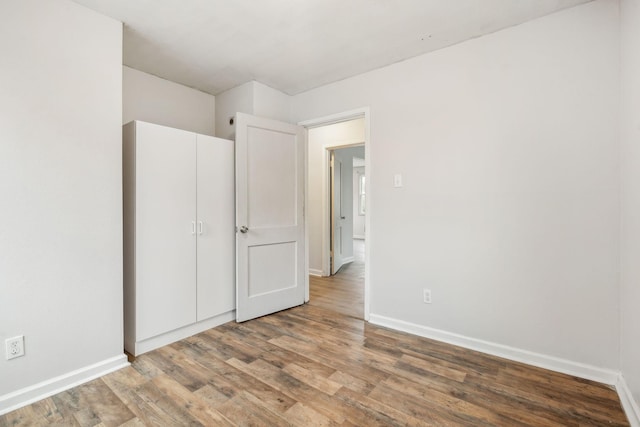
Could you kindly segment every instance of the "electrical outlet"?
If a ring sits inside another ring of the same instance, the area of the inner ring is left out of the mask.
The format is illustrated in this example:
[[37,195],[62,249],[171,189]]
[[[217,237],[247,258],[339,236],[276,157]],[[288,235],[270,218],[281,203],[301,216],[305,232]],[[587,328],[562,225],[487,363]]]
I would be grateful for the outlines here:
[[423,289],[423,302],[426,304],[431,304],[432,301],[431,296],[431,291],[428,289]]
[[24,356],[25,353],[24,348],[24,337],[23,335],[10,338],[5,340],[6,354],[6,359],[9,360],[19,357]]

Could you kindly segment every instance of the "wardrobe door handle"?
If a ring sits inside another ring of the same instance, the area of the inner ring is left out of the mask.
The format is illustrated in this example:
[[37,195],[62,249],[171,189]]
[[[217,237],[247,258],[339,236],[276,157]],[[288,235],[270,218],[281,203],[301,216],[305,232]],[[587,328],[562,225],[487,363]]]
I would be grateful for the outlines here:
[[196,234],[196,223],[195,221],[191,221],[191,234],[194,235]]
[[199,224],[199,232],[198,232],[201,236],[203,233],[203,221],[199,221],[198,226]]

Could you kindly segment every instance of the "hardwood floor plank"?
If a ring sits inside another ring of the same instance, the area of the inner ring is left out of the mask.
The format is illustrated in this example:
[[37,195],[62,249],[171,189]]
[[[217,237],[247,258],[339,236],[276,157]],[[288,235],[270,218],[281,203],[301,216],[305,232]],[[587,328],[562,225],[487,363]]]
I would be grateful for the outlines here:
[[158,388],[171,399],[186,410],[198,421],[204,425],[234,426],[234,424],[223,416],[220,412],[210,406],[208,402],[195,393],[192,392],[167,375],[156,376],[153,381]]
[[143,422],[148,425],[186,425],[195,426],[202,425],[196,418],[189,413],[188,409],[184,409],[180,404],[172,400],[167,396],[151,381],[141,386],[136,389],[136,404],[142,408]]
[[285,414],[286,419],[294,425],[297,426],[320,427],[340,426],[328,418],[300,402],[298,402],[288,410]]
[[342,387],[342,385],[302,367],[299,366],[294,363],[287,364],[282,371],[316,389],[329,395],[332,395]]
[[229,396],[222,393],[218,390],[212,386],[208,384],[193,393],[198,396],[202,399],[206,401],[208,405],[214,408],[217,408],[228,400],[229,400]]
[[[30,405],[11,412],[3,416],[0,416],[0,427],[19,426],[44,426],[49,425],[49,422],[43,417]],[[76,421],[75,425],[78,425]]]
[[91,407],[86,407],[82,409],[77,411],[73,415],[76,420],[80,426],[84,427],[88,427],[97,426],[102,424],[99,417]]
[[440,342],[408,334],[403,332],[393,331],[385,328],[368,325],[368,331],[371,335],[371,339],[376,339],[385,338],[388,342],[404,352],[404,353],[416,355],[418,357],[425,356],[431,358],[438,359],[445,363],[461,368],[466,372],[471,371],[485,375],[490,374],[497,375],[500,370],[506,366],[507,361],[503,359]]
[[342,385],[342,386],[362,395],[366,395],[376,386],[371,383],[354,377],[345,372],[337,371],[328,378],[333,381]]
[[[493,387],[494,382],[491,377],[478,376],[472,377],[466,376],[463,383],[440,376],[405,363],[400,360],[393,366],[381,367],[389,372],[392,377],[403,378],[415,382],[431,390],[466,400],[468,402],[486,408],[513,419],[529,425],[549,425],[552,419],[558,425],[562,425],[563,418],[554,413],[549,413],[547,406],[539,409],[537,400],[524,398],[511,390],[502,387],[498,388]],[[578,425],[570,423],[566,425]]]
[[438,408],[440,413],[444,413],[454,415],[454,419],[459,419],[464,422],[470,422],[474,425],[510,425],[515,426],[524,424],[478,405],[469,402],[461,396],[457,397],[450,394],[441,392],[404,378],[391,376],[381,384],[381,389],[386,390],[393,390],[392,394],[401,395],[410,401],[427,402],[435,408]]
[[266,427],[281,426],[291,426],[291,424],[283,418],[272,412],[260,404],[260,400],[256,398],[247,391],[243,391],[219,407],[219,411],[223,414],[236,425],[241,426],[262,426]]
[[[261,399],[263,403],[278,413],[283,413],[296,403],[295,399],[290,398],[259,379],[245,373],[226,362],[218,359],[190,353],[195,358],[210,371],[212,376],[207,386],[195,392],[198,393],[209,386],[219,395],[227,396],[227,400],[235,397],[237,393],[245,389],[250,390],[252,394]],[[186,347],[185,352],[193,351],[193,347]]]
[[410,417],[422,420],[426,425],[443,426],[468,426],[483,425],[460,419],[456,421],[456,414],[451,414],[441,413],[439,409],[430,403],[420,401],[410,396],[399,393],[387,386],[380,384],[370,393],[368,397],[379,402],[385,402],[390,406]]
[[361,425],[368,425],[375,420],[368,412],[353,406],[341,399],[333,399],[328,395],[317,390],[261,360],[257,360],[248,365],[243,364],[243,362],[235,360],[229,362],[244,370],[262,378],[275,388],[288,395],[293,398],[298,399],[330,419],[335,422],[341,423],[348,419],[352,421],[363,420],[370,422]]
[[142,422],[139,418],[135,418],[121,425],[121,427],[144,427],[146,424]]
[[299,309],[293,312],[295,315],[302,316],[308,321],[312,320],[318,323],[325,324],[333,328],[338,330],[352,333],[358,335],[363,335],[368,324],[362,321],[362,318],[358,318],[349,316],[330,315],[335,311],[323,309],[314,305],[311,300],[309,304],[299,307]]
[[459,382],[463,382],[466,377],[466,373],[460,369],[456,369],[442,365],[406,354],[403,354],[399,360],[407,364],[431,373]]
[[[334,373],[335,369],[329,366],[315,362],[301,354],[290,351],[273,344],[267,341],[257,340],[245,331],[242,337],[246,340],[251,340],[254,347],[258,348],[262,351],[260,358],[280,368],[284,368],[288,364],[293,363],[322,377],[328,377]],[[245,325],[234,324],[234,327],[226,330],[226,333],[235,337],[234,333]],[[268,339],[271,337],[265,337]]]
[[135,361],[131,366],[143,376],[147,379],[153,379],[155,376],[163,374],[163,371],[151,363],[148,358],[142,357],[138,357]]
[[100,379],[96,379],[72,389],[54,396],[52,398],[60,413],[65,413],[60,409],[64,407],[66,413],[72,413],[79,425],[83,426],[88,425],[92,426],[101,423],[107,426],[117,426],[135,417],[135,416],[110,388]]
[[35,412],[42,417],[45,422],[51,424],[61,423],[63,420],[62,414],[58,410],[51,398],[47,398],[33,404],[32,407]]
[[373,399],[369,396],[354,391],[348,388],[342,388],[337,392],[337,396],[349,402],[353,405],[360,404],[381,415],[380,420],[385,425],[390,426],[394,425],[403,426],[424,426],[425,422],[402,412],[391,406],[387,402],[389,401],[381,401]]
[[220,358],[224,360],[234,358],[249,363],[256,359],[260,354],[260,350],[240,340],[236,340],[220,331],[213,329],[201,333],[204,336],[213,339],[208,343],[220,353]]
[[387,378],[388,374],[366,364],[359,364],[357,359],[349,361],[347,356],[343,354],[330,352],[319,345],[299,342],[288,336],[282,336],[282,337],[268,341],[283,348],[306,355],[316,362],[334,366],[339,370],[348,372],[357,378],[375,383]]
[[[142,356],[147,358],[165,374],[169,375],[182,385],[192,391],[197,390],[207,384],[209,372],[206,368],[200,368],[191,360],[186,358],[178,352],[174,350],[169,346],[166,346]],[[156,375],[153,379],[158,378]],[[189,362],[185,362],[187,359]]]

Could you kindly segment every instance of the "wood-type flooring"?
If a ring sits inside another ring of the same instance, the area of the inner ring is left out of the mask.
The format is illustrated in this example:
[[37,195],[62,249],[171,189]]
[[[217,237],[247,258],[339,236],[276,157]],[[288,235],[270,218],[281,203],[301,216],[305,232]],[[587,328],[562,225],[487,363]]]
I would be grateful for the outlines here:
[[[615,390],[608,386],[371,325],[361,319],[362,283],[354,279],[360,274],[357,263],[346,268],[341,290],[341,277],[313,278],[309,304],[240,324],[232,322],[140,356],[130,366],[0,417],[0,427],[52,425],[87,426],[219,426],[527,426],[628,426]],[[355,298],[349,303],[344,299],[351,294]]]
[[310,276],[310,304],[322,308],[342,314],[360,319],[364,319],[364,250],[365,246],[363,240],[354,240],[354,261],[341,267],[336,275],[328,277],[322,277]]

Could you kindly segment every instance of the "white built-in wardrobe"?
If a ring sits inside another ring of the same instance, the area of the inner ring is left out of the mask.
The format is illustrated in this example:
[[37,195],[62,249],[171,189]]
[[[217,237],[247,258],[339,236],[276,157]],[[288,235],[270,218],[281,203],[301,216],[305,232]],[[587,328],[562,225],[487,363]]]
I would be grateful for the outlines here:
[[123,126],[124,249],[124,312],[125,350],[134,356],[213,327],[235,318],[235,247],[234,148],[232,141],[138,121]]

